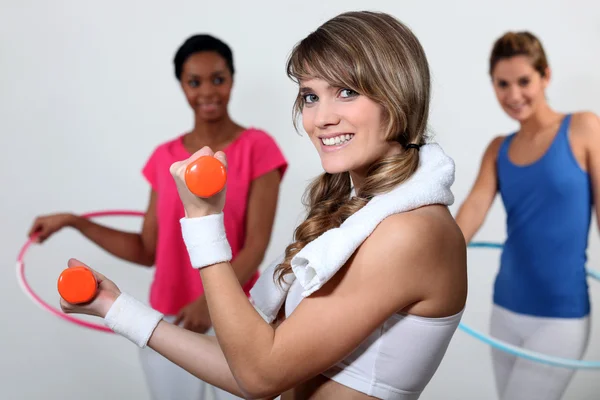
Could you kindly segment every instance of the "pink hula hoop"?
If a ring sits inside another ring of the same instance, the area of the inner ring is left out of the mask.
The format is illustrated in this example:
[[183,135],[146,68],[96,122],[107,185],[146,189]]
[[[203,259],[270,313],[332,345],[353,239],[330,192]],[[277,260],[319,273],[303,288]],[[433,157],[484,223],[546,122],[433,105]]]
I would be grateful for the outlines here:
[[[37,305],[46,311],[68,322],[90,329],[110,333],[114,333],[107,327],[102,325],[81,320],[65,313],[61,310],[50,305],[40,298],[33,290],[28,283],[25,276],[25,267],[24,258],[27,251],[33,242],[33,238],[29,238],[18,253],[17,262],[17,279],[23,292]],[[124,210],[108,210],[85,213],[81,217],[90,218],[112,216],[144,216],[144,212]]]

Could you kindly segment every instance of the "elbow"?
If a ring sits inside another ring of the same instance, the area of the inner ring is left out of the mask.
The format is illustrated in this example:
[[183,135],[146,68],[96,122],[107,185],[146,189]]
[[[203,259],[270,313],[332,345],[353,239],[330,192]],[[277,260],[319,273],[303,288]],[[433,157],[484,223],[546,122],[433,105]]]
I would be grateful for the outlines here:
[[257,400],[272,399],[278,396],[280,394],[267,394],[267,392],[257,391],[252,391],[246,390],[243,388],[241,388],[242,393],[244,398],[246,399]]
[[260,400],[269,399],[273,399],[281,395],[282,391],[273,390],[267,387],[251,386],[246,387],[240,385],[240,389],[243,394],[245,399],[253,399]]
[[143,234],[139,234],[137,238],[136,249],[136,263],[143,266],[150,267],[155,266],[156,252],[156,243],[145,239]]
[[275,379],[268,378],[269,374],[259,368],[248,368],[245,372],[238,374],[236,378],[239,387],[245,398],[252,399],[269,399],[274,398],[281,394],[285,390],[281,388],[281,386]]
[[143,261],[142,265],[149,267],[151,267],[155,265],[155,252],[146,252],[143,257]]
[[142,248],[139,253],[137,258],[138,258],[137,263],[143,266],[150,267],[154,266],[155,264],[156,253],[155,251],[151,251],[144,248]]
[[147,267],[153,267],[155,263],[155,262],[154,258],[150,259],[149,257],[148,259],[144,259],[143,262],[140,263],[140,265]]

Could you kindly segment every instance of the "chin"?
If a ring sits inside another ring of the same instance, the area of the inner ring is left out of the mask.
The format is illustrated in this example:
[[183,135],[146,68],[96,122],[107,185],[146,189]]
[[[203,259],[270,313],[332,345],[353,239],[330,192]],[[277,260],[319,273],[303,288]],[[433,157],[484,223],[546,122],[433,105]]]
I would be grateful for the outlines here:
[[355,169],[360,169],[360,165],[351,159],[349,159],[346,157],[329,157],[321,155],[321,162],[322,166],[325,171],[330,174],[337,174],[357,170]]
[[330,174],[336,174],[345,172],[349,170],[348,166],[343,163],[337,162],[332,162],[332,160],[322,160],[322,166],[325,171],[326,172]]
[[224,115],[221,113],[211,113],[209,114],[198,114],[197,117],[201,120],[207,122],[216,122],[223,119]]
[[533,111],[531,107],[528,106],[522,110],[518,111],[516,111],[507,107],[504,108],[504,110],[508,115],[511,118],[517,121],[521,122],[527,120],[533,113]]

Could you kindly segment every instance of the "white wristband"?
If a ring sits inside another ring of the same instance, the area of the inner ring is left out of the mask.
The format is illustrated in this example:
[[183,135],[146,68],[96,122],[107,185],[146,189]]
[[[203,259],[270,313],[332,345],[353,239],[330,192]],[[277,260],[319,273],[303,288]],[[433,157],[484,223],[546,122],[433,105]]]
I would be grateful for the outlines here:
[[191,263],[194,268],[201,268],[223,262],[227,262],[231,260],[232,256],[231,248],[227,239],[224,224],[224,214],[220,213],[203,217],[193,218],[182,218],[180,221],[182,232],[182,236],[187,248]]
[[141,348],[145,347],[155,328],[163,317],[163,314],[151,308],[125,293],[121,293],[115,301],[105,316],[104,321],[107,326],[116,333],[126,338],[134,343]]

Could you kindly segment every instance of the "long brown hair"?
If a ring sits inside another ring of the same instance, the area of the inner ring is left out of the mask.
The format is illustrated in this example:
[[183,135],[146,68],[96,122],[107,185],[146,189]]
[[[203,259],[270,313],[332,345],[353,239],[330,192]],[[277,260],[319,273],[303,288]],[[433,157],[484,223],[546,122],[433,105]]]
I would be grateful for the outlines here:
[[[343,13],[326,22],[294,47],[287,64],[287,75],[297,83],[302,79],[321,78],[333,86],[351,89],[381,105],[383,112],[383,122],[387,140],[398,142],[405,147],[409,144],[425,144],[430,100],[430,71],[424,50],[418,40],[409,28],[388,14],[364,11]],[[291,260],[302,248],[328,230],[338,227],[350,216],[359,210],[375,196],[387,192],[410,177],[418,167],[419,159],[418,149],[410,148],[400,154],[381,159],[370,166],[366,178],[355,196],[351,197],[351,181],[349,172],[333,174],[323,173],[310,184],[302,200],[308,211],[306,218],[295,230],[294,242],[287,247],[283,262],[277,266],[275,274],[280,284],[291,271]],[[298,94],[294,107],[294,124],[302,112],[303,98]]]

